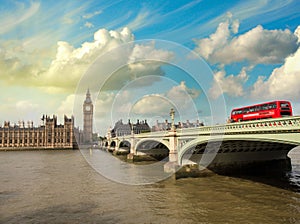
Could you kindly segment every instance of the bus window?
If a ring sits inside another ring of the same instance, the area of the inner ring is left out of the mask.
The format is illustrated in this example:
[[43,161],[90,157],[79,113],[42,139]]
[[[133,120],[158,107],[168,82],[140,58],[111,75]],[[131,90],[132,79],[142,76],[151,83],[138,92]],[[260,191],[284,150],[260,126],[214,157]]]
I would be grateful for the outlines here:
[[289,107],[289,104],[287,103],[280,103],[280,107],[282,108],[287,107]]
[[253,112],[257,109],[254,107],[250,107],[250,110],[248,111]]
[[238,114],[242,114],[242,109],[240,109],[235,112]]
[[249,112],[249,108],[244,108],[243,113],[248,113]]
[[264,110],[268,110],[268,104],[264,104],[264,106],[263,104],[261,109]]
[[276,103],[273,103],[269,104],[269,109],[276,109],[277,108]]

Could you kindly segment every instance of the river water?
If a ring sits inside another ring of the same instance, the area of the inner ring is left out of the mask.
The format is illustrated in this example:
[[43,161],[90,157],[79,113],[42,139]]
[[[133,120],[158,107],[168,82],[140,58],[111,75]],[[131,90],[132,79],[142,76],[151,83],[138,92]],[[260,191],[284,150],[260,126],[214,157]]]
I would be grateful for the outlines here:
[[[128,185],[113,181],[96,172],[85,159],[80,151],[35,151],[13,152],[0,152],[1,161],[0,168],[1,187],[0,192],[0,223],[273,223],[300,223],[300,147],[290,153],[292,159],[293,171],[286,174],[286,178],[267,178],[269,184],[262,183],[261,179],[253,180],[216,175],[199,178],[189,178],[176,180],[170,179],[146,185]],[[106,152],[98,151],[104,157],[110,155]]]

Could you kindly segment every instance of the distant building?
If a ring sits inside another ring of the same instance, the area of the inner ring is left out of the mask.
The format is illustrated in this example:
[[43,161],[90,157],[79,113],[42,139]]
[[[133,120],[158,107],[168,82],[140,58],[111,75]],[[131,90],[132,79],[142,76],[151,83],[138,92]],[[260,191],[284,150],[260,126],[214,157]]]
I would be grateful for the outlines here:
[[[195,122],[191,122],[188,120],[185,122],[178,122],[178,124],[175,124],[175,127],[179,129],[184,128],[190,128],[204,126],[203,122],[199,122],[199,120],[198,120]],[[158,119],[153,127],[152,125],[152,131],[161,131],[170,130],[172,124],[166,120],[164,121],[166,122],[158,122]]]
[[169,120],[165,120],[165,122],[158,122],[158,120],[157,120],[155,125],[153,126],[152,127],[152,131],[162,131],[169,130],[171,129],[171,125],[173,125],[167,121]]
[[131,122],[129,119],[128,122],[129,123],[125,124],[121,121],[123,120],[120,120],[116,122],[114,127],[111,131],[111,137],[117,137],[121,136],[130,135],[132,130],[134,134],[138,134],[148,132],[152,131],[147,123],[147,120],[141,121],[137,120],[137,123],[131,123]]
[[33,127],[33,122],[29,122],[25,127],[25,122],[19,122],[17,126],[17,124],[11,125],[9,121],[4,122],[4,126],[0,128],[0,148],[7,150],[12,149],[72,149],[77,148],[77,144],[75,138],[75,133],[78,131],[74,129],[74,120],[73,116],[69,119],[66,115],[64,118],[64,125],[57,124],[57,118],[54,114],[52,118],[43,115],[42,119],[44,124],[37,127]]
[[178,125],[175,127],[180,128],[190,128],[204,126],[203,122],[201,122],[198,120],[195,122],[191,122],[188,120],[185,122],[178,122]]

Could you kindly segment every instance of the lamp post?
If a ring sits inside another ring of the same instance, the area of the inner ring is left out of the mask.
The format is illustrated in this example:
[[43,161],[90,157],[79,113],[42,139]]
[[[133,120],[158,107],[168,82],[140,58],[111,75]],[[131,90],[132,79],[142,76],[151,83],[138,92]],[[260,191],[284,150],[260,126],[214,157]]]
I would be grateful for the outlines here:
[[175,118],[175,111],[172,107],[170,113],[171,120],[172,124],[171,122],[171,130],[174,131],[175,131],[174,116]]

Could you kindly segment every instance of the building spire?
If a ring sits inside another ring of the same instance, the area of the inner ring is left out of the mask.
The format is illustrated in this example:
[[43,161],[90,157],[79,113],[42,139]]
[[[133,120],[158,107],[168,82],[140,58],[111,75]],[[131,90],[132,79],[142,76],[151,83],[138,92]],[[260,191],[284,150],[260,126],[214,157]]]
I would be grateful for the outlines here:
[[86,95],[86,99],[85,99],[84,103],[92,103],[90,92],[88,87]]

